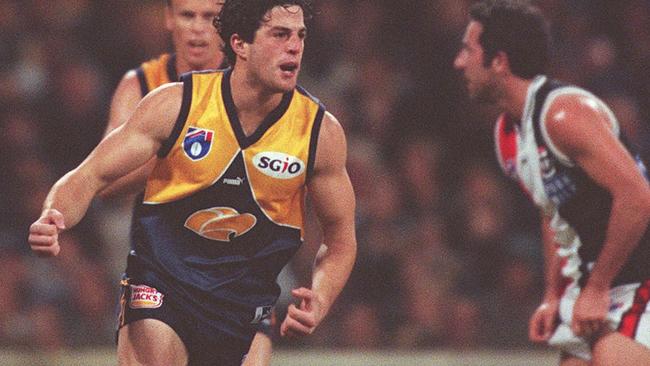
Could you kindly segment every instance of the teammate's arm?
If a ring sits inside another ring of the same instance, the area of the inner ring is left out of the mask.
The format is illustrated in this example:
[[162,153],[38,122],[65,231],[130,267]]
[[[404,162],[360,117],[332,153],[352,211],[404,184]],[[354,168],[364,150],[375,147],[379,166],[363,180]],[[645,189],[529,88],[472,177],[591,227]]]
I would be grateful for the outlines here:
[[109,119],[104,135],[105,137],[111,132],[126,122],[134,112],[138,104],[143,97],[141,87],[135,70],[130,70],[121,79],[113,95],[110,108]]
[[318,141],[314,173],[308,186],[309,194],[322,227],[324,243],[319,250],[314,263],[311,289],[301,288],[292,290],[293,296],[302,300],[298,307],[292,304],[288,308],[287,316],[281,326],[281,335],[310,335],[326,315],[348,279],[356,257],[356,243],[354,223],[355,199],[351,183],[346,170],[346,142],[342,127],[331,114],[326,113],[321,128],[321,132]]
[[550,218],[542,213],[541,226],[542,239],[544,251],[544,273],[545,287],[544,296],[542,302],[531,317],[529,324],[529,337],[532,342],[545,342],[550,338],[556,326],[555,322],[559,309],[559,305],[561,293],[562,278],[561,273],[561,259],[557,254],[557,246],[554,237],[554,233],[550,225]]
[[[106,130],[104,134],[104,139],[113,131],[126,122],[135,110],[143,96],[140,84],[135,70],[131,70],[124,75],[114,93],[110,108],[109,119]],[[128,193],[137,193],[141,190],[156,161],[154,156],[148,163],[114,182],[100,192],[99,196],[103,198],[109,198]]]
[[101,142],[79,166],[68,173],[55,183],[46,198],[41,216],[30,228],[28,239],[34,253],[44,256],[57,255],[59,251],[58,232],[65,228],[69,228],[78,223],[85,214],[94,196],[112,182],[144,164],[155,155],[164,140],[170,135],[181,106],[183,88],[180,83],[163,86],[145,97],[128,122],[117,129]]
[[638,169],[636,163],[611,130],[611,122],[592,97],[568,95],[558,97],[549,109],[545,123],[549,135],[559,149],[586,172],[594,180],[611,194],[613,200],[604,245],[594,265],[587,283],[582,290],[574,308],[574,314],[572,326],[576,334],[581,335],[595,332],[602,326],[609,307],[609,290],[613,280],[637,245],[650,220],[650,187]]

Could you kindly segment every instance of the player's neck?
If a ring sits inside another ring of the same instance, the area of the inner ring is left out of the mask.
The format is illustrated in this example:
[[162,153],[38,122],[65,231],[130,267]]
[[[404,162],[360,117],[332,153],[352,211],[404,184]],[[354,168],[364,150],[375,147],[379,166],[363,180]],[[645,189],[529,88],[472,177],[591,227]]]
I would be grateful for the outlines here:
[[246,75],[245,71],[234,67],[230,80],[231,93],[242,127],[248,136],[252,134],[266,117],[270,113],[279,105],[283,97],[283,93],[271,92],[258,82],[254,81]]
[[499,103],[503,111],[518,121],[521,120],[526,102],[527,92],[532,80],[523,79],[515,77],[511,77],[506,82],[503,95]]

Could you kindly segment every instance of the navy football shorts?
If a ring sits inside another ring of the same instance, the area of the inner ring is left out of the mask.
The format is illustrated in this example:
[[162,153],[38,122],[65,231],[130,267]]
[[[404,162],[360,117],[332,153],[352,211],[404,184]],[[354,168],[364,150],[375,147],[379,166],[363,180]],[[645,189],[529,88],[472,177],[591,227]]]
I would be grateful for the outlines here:
[[159,320],[170,326],[177,333],[187,349],[190,366],[209,366],[213,365],[228,366],[240,366],[250,347],[252,341],[253,333],[248,341],[233,336],[213,326],[182,306],[182,301],[175,301],[178,297],[166,290],[155,288],[142,283],[124,279],[121,284],[120,309],[118,330],[123,326],[138,320],[147,319],[154,319]]

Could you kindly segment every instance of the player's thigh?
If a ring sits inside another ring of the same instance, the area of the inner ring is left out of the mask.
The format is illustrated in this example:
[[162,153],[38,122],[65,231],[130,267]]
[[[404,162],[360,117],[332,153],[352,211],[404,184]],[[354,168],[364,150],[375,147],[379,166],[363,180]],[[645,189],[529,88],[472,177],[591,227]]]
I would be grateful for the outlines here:
[[188,361],[187,351],[181,339],[170,326],[156,319],[142,319],[128,324],[124,326],[119,330],[118,341],[118,360],[120,366],[137,366],[141,365],[150,366],[176,366],[187,365]]
[[617,332],[612,332],[600,338],[594,345],[592,351],[592,366],[629,366],[650,365],[650,349],[636,341]]

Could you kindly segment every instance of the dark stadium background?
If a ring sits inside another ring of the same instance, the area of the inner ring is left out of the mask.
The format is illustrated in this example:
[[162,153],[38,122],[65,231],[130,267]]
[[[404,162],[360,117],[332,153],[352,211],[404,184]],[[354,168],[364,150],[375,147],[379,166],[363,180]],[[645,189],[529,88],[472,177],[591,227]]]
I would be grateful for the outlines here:
[[[321,99],[343,124],[348,136],[350,174],[356,190],[359,255],[352,277],[330,316],[312,337],[298,342],[275,339],[280,350],[334,348],[351,350],[536,349],[526,340],[528,317],[537,305],[543,291],[537,217],[529,204],[498,171],[492,147],[493,111],[470,106],[452,63],[465,27],[468,1],[450,0],[324,0],[316,2],[319,12],[310,27],[300,84]],[[0,209],[0,348],[57,352],[84,347],[112,347],[118,283],[127,249],[128,204],[97,201],[82,224],[64,237],[61,256],[51,261],[31,256],[26,240],[29,224],[38,217],[44,196],[56,179],[79,163],[98,142],[106,123],[111,94],[124,72],[168,49],[169,41],[163,22],[164,1],[124,0],[0,0]],[[646,155],[650,150],[650,1],[550,0],[540,4],[552,21],[554,40],[550,75],[590,89],[611,104],[626,132]],[[307,284],[318,234],[314,233],[280,280],[285,287]],[[283,298],[279,307],[280,316],[289,299]]]

